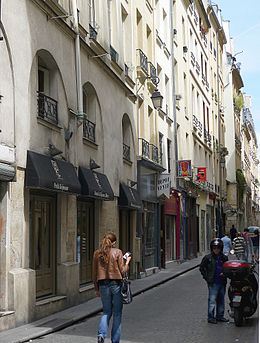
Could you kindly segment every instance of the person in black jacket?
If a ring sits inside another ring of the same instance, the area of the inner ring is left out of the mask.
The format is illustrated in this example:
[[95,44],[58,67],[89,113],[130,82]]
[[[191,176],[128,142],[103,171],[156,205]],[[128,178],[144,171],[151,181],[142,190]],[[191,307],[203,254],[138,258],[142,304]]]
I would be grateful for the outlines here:
[[229,322],[224,316],[225,308],[225,297],[226,285],[227,281],[225,276],[223,274],[223,263],[227,261],[228,257],[223,254],[223,243],[221,239],[217,238],[211,241],[210,246],[211,253],[203,257],[201,264],[199,269],[208,286],[208,323],[216,324],[217,321],[222,322]]

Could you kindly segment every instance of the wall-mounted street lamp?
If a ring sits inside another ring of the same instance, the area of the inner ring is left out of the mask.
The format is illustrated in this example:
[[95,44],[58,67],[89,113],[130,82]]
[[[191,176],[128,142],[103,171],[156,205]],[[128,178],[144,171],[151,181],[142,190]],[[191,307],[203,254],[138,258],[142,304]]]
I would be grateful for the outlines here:
[[89,168],[92,170],[100,168],[100,166],[96,163],[94,159],[90,158]]
[[156,110],[160,110],[162,107],[163,96],[161,94],[157,88],[156,88],[154,92],[152,94],[151,98],[153,105]]
[[137,95],[141,88],[144,81],[148,80],[152,80],[156,87],[152,94],[151,98],[153,105],[156,110],[158,110],[162,109],[162,105],[163,97],[157,87],[160,81],[159,77],[155,76],[149,76],[145,77],[140,77],[136,79],[141,80],[141,84],[142,83],[136,93]]

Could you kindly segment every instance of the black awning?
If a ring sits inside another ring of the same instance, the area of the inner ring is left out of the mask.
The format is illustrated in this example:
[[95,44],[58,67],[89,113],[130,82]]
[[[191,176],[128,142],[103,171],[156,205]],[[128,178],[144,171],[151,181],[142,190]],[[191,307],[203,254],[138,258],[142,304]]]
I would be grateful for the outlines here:
[[27,154],[26,179],[26,187],[30,188],[48,190],[59,192],[79,194],[81,193],[81,187],[74,167],[71,163],[56,159],[49,156],[44,155],[30,151],[28,151]]
[[79,168],[79,180],[81,184],[82,195],[86,195],[86,196],[98,199],[107,200],[113,200],[114,198],[114,194],[108,179],[106,175],[94,171],[86,168],[80,167]]
[[142,201],[141,201],[138,193],[137,190],[124,184],[120,184],[120,193],[118,203],[119,206],[122,207],[139,210],[142,208]]

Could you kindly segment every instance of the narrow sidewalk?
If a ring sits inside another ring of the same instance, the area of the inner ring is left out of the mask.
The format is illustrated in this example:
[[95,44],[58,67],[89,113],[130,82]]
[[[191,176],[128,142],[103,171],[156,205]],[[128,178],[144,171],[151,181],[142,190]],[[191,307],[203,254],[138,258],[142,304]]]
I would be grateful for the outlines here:
[[[43,318],[37,321],[12,329],[0,333],[0,343],[23,343],[47,334],[60,330],[77,322],[100,312],[102,309],[100,298],[95,298],[81,304],[56,313],[52,315]],[[134,297],[154,287],[166,282],[179,276],[199,266],[202,257],[198,257],[181,263],[171,262],[167,264],[166,268],[145,278],[133,280],[131,282],[131,287]]]

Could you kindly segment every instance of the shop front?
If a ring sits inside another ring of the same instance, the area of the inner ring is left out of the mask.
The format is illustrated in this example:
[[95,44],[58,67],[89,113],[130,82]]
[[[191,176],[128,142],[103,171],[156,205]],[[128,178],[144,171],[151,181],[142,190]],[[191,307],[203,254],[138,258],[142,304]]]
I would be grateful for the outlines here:
[[105,201],[114,201],[114,194],[108,179],[106,175],[87,168],[79,166],[79,179],[81,186],[81,194],[77,199],[77,261],[79,264],[79,273],[80,287],[84,287],[88,284],[92,283],[92,259],[96,244],[98,228],[98,222],[101,210],[101,204]]
[[[61,230],[61,222],[64,215],[68,216],[70,213],[63,213],[64,205],[71,201],[67,198],[81,193],[81,188],[74,166],[70,163],[31,151],[27,151],[27,161],[25,177],[25,185],[29,190],[29,215],[30,249],[29,264],[31,269],[35,270],[36,284],[36,298],[48,297],[57,294],[59,286],[57,283],[57,260],[61,253],[61,249],[59,249],[58,238],[62,235]],[[70,230],[66,235],[73,237]]]
[[142,200],[142,211],[139,217],[139,225],[141,229],[140,235],[141,239],[141,254],[142,258],[141,265],[141,271],[144,272],[148,269],[160,266],[160,228],[159,222],[160,218],[159,211],[159,202],[157,198],[157,173],[153,172],[141,167],[140,170],[140,196]]
[[180,259],[180,199],[177,191],[171,189],[169,198],[166,198],[163,205],[163,209],[162,224],[161,228],[163,228],[162,236],[163,236],[162,248],[165,252],[165,263],[173,260]]

